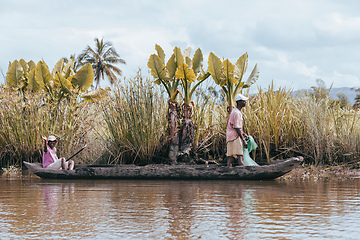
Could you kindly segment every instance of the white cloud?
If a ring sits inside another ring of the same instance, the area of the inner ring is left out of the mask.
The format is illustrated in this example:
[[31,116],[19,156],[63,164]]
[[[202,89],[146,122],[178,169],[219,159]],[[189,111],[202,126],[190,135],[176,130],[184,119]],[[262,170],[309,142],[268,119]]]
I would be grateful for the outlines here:
[[352,17],[344,16],[339,13],[335,12],[329,14],[323,19],[319,20],[315,22],[315,26],[319,28],[318,29],[322,31],[327,32],[334,36],[360,36],[359,30],[360,28],[360,17]]
[[155,52],[154,45],[158,44],[163,48],[168,59],[172,53],[173,48],[177,46],[184,50],[190,46],[194,50],[200,47],[204,55],[204,65],[207,66],[207,55],[213,51],[217,56],[228,58],[234,63],[245,51],[249,54],[249,72],[257,62],[260,69],[260,78],[258,84],[267,87],[273,79],[278,86],[305,88],[315,85],[317,77],[323,79],[327,85],[359,87],[360,66],[360,14],[357,10],[360,6],[360,2],[354,1],[321,0],[317,1],[305,0],[261,0],[247,1],[225,0],[220,3],[214,0],[190,0],[128,1],[124,0],[114,1],[105,0],[100,3],[94,0],[80,1],[51,1],[39,0],[33,1],[16,0],[3,2],[0,11],[0,66],[5,72],[9,61],[22,58],[37,61],[44,59],[51,68],[62,57],[68,57],[72,54],[79,54],[87,45],[94,46],[93,39],[97,37],[112,42],[118,53],[127,62],[127,66],[119,65],[125,76],[134,75],[139,66],[147,72],[147,62],[149,55]]
[[325,76],[329,84],[328,85],[329,88],[331,83],[335,88],[347,86],[360,86],[360,80],[358,76],[347,74],[343,74],[336,71],[333,72],[327,76]]

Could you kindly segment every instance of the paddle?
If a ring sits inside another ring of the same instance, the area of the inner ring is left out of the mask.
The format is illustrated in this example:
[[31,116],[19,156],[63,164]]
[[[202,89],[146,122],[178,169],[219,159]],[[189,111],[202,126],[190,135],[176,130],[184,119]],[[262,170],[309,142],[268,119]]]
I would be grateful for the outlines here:
[[69,158],[66,160],[69,161],[71,159],[83,150],[87,147],[87,144],[84,146]]

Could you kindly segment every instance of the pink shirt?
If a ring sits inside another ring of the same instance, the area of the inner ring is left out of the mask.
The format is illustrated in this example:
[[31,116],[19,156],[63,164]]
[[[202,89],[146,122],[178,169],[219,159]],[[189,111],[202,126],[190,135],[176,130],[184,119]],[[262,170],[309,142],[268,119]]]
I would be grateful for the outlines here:
[[226,142],[228,142],[233,141],[239,137],[238,132],[237,134],[236,128],[238,129],[242,129],[243,125],[243,119],[241,111],[237,108],[235,106],[232,111],[229,118],[226,130]]
[[58,158],[56,154],[56,148],[52,149],[47,145],[47,152],[44,152],[43,155],[43,168],[45,168],[49,166],[51,164],[58,160]]

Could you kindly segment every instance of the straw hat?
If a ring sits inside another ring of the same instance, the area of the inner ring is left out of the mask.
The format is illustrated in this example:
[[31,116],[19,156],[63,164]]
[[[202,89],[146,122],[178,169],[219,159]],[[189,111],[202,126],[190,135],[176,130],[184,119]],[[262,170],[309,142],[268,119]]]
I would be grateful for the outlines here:
[[244,101],[248,100],[249,98],[241,94],[237,94],[235,97],[235,102],[243,100]]
[[47,140],[50,141],[57,141],[56,137],[52,135],[50,135]]

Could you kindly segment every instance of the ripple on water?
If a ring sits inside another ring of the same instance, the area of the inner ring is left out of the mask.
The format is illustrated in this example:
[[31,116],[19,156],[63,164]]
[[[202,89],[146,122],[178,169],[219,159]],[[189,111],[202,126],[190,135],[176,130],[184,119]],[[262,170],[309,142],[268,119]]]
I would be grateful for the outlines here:
[[0,179],[0,231],[0,239],[43,239],[57,236],[58,239],[179,239],[314,239],[357,239],[360,233],[358,222],[360,215],[360,179],[344,182],[286,183],[278,181],[261,182],[257,181],[248,182],[234,181],[65,181],[51,181],[29,178],[28,179],[7,181]]

